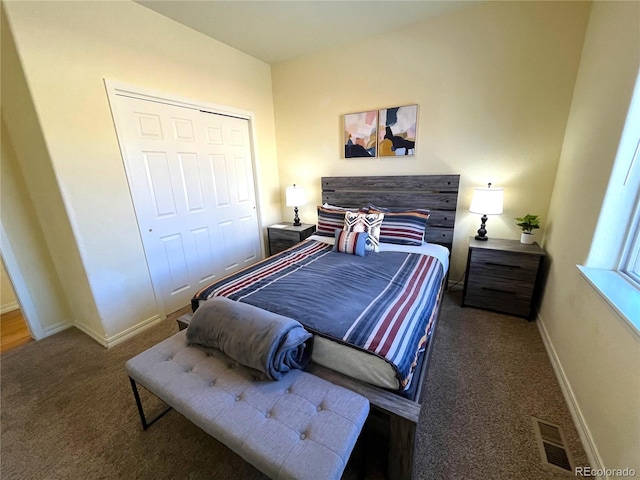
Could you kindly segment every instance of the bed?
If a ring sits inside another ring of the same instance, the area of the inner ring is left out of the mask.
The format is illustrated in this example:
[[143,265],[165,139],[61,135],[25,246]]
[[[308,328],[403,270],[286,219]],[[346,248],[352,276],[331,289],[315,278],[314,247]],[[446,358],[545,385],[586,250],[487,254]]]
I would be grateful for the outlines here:
[[411,398],[415,385],[412,380],[420,355],[428,341],[435,318],[442,280],[448,267],[448,250],[440,245],[426,244],[418,246],[380,243],[380,252],[361,256],[342,254],[334,251],[335,238],[315,235],[301,243],[208,286],[196,293],[195,301],[199,303],[216,296],[221,296],[252,305],[297,320],[315,335],[312,356],[313,362],[376,386],[396,391]]
[[389,417],[390,448],[388,469],[390,478],[411,478],[414,438],[424,381],[433,347],[441,299],[447,282],[448,260],[453,238],[459,179],[459,175],[363,177],[322,177],[322,203],[354,211],[373,207],[375,212],[386,211],[387,221],[406,209],[428,209],[429,214],[423,242],[398,242],[382,235],[380,240],[391,239],[394,243],[381,242],[376,246],[380,252],[359,256],[334,252],[333,226],[323,215],[318,224],[318,233],[300,244],[213,283],[197,292],[192,301],[194,312],[200,303],[214,296],[224,296],[296,319],[315,335],[311,371],[317,375],[352,389],[368,397],[373,406]]

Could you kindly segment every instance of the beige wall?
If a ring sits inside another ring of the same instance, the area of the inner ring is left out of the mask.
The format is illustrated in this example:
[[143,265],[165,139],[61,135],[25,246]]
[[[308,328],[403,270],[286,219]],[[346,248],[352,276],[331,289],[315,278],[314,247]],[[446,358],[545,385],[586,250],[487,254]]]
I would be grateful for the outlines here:
[[0,309],[2,312],[14,310],[20,307],[10,279],[3,260],[0,265]]
[[[92,304],[80,310],[81,300],[66,288],[75,321],[95,336],[111,340],[157,316],[158,309],[155,303],[103,81],[106,78],[180,96],[242,109],[255,113],[256,143],[262,220],[264,224],[279,220],[279,193],[270,71],[269,66],[132,2],[3,2],[21,61],[48,155],[51,174],[44,180],[57,182],[62,207],[42,221],[54,222],[55,216],[67,217],[72,241],[63,242],[65,234],[59,234],[49,241],[53,258],[60,262],[60,252],[76,251],[85,278],[59,276],[64,284],[89,292],[85,300]],[[28,165],[24,167],[26,184],[35,184],[35,172]],[[10,134],[17,138],[31,133],[12,128]],[[25,161],[21,149],[16,148],[19,159]],[[56,229],[43,224],[43,231]]]
[[[0,187],[0,203],[3,207],[1,220],[3,232],[2,256],[8,264],[10,259],[19,264],[19,277],[12,277],[16,284],[20,281],[29,287],[25,295],[20,298],[23,311],[32,322],[31,331],[35,338],[39,339],[46,335],[54,333],[73,324],[72,317],[63,288],[60,282],[35,210],[34,203],[30,197],[6,128],[5,120],[3,115],[1,124]],[[7,57],[4,48],[6,44],[3,36],[3,66]],[[7,70],[3,68],[2,75],[3,86],[7,76]]]
[[640,473],[640,337],[579,274],[576,264],[584,264],[587,258],[620,139],[640,64],[640,4],[636,2],[595,2],[591,14],[548,217],[544,245],[549,255],[550,265],[540,317],[541,324],[564,374],[564,379],[581,422],[592,440],[596,461],[609,468],[631,467]]
[[[22,222],[34,222],[33,228],[40,233],[33,238],[44,242],[40,249],[49,259],[41,276],[52,278],[63,290],[65,298],[62,302],[75,305],[72,312],[66,311],[67,317],[54,322],[69,326],[74,323],[74,316],[80,322],[90,325],[98,332],[103,333],[69,222],[46,144],[13,38],[3,10],[2,47],[2,85],[1,92],[2,98],[3,140],[10,144],[12,154],[9,159],[15,155],[14,170],[8,170],[20,176],[21,181],[17,185],[24,185],[25,191],[19,193],[28,200],[29,206],[10,202],[3,202],[3,223],[11,238],[22,227],[4,221],[11,214]],[[27,257],[30,253],[19,251],[27,244],[23,238],[16,238],[13,246],[19,250],[15,255]],[[30,318],[31,321],[39,321],[44,328],[53,322],[52,318]],[[32,209],[27,216],[20,212],[27,208]]]
[[[418,26],[298,60],[276,65],[272,70],[281,185],[300,184],[310,189],[311,204],[301,208],[301,218],[312,223],[316,221],[315,204],[320,201],[320,176],[327,175],[461,174],[461,188],[452,262],[452,279],[458,280],[464,270],[469,236],[479,228],[479,216],[467,212],[474,186],[486,186],[487,181],[505,188],[505,213],[489,219],[487,226],[490,237],[520,239],[513,217],[529,213],[540,214],[544,226],[590,7],[588,2],[490,2],[431,19]],[[408,104],[419,104],[416,156],[403,159],[343,159],[342,115],[348,113]],[[283,220],[292,217],[290,209],[282,208]]]

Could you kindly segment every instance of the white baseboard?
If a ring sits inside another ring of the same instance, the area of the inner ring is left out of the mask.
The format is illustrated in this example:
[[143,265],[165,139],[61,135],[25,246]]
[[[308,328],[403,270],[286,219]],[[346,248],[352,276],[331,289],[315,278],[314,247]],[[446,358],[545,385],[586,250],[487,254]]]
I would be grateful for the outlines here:
[[106,345],[108,349],[119,344],[125,341],[150,328],[166,318],[166,316],[160,315],[155,315],[113,336],[106,338]]
[[75,325],[78,329],[92,338],[104,347],[108,349],[121,343],[133,337],[158,323],[166,318],[166,316],[155,315],[121,332],[110,337],[106,337],[101,335],[84,325],[77,323]]
[[87,326],[76,322],[74,326],[81,331],[90,337],[104,347],[108,349],[108,344],[104,336],[97,333]]
[[[557,355],[542,319],[538,313],[536,322],[544,344],[568,407],[592,470],[604,470],[603,463],[581,410]],[[609,477],[595,477],[599,479],[604,479]]]
[[60,332],[74,326],[97,342],[105,348],[110,348],[129,339],[160,322],[167,316],[155,315],[129,328],[124,331],[110,337],[106,337],[96,332],[88,326],[75,322],[66,322],[48,326],[44,330],[44,338]]
[[44,328],[45,336],[47,337],[55,334],[74,326],[74,322],[70,321],[71,322],[61,322]]
[[16,301],[8,303],[7,303],[0,306],[0,314],[3,314],[19,309],[20,307],[19,303]]

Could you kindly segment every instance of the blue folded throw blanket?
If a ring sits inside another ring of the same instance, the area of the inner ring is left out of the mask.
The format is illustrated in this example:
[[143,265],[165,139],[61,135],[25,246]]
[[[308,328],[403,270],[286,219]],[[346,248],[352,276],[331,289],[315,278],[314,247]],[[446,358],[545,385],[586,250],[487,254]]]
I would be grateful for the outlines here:
[[217,349],[241,364],[264,373],[270,379],[277,380],[292,369],[303,369],[310,361],[312,336],[298,321],[262,309],[249,304],[231,300],[225,297],[213,297],[200,305],[192,317],[187,330],[187,342]]

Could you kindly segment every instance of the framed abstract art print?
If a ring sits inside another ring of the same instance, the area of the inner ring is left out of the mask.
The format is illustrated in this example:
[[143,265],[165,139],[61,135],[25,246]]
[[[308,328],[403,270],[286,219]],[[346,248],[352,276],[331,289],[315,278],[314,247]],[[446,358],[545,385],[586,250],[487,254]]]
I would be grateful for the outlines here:
[[381,157],[414,155],[415,151],[417,116],[417,105],[409,105],[382,109],[379,111],[378,134],[378,155]]
[[344,152],[345,158],[370,157],[376,157],[378,114],[376,109],[371,111],[348,114],[344,114]]

